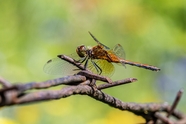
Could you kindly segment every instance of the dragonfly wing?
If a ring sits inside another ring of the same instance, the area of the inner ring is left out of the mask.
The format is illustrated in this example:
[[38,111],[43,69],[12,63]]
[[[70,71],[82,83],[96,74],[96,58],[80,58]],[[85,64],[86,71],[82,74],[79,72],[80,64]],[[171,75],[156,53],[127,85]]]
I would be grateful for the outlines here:
[[77,61],[79,61],[83,58],[80,58],[76,52],[73,53],[69,55],[66,56],[70,56],[68,57],[72,58]]
[[50,60],[45,64],[43,68],[44,72],[49,73],[47,74],[58,75],[64,76],[67,75],[72,75],[80,71],[78,68],[71,64],[57,57],[58,58],[54,58]]
[[94,40],[101,46],[107,50],[110,49],[110,48],[103,44],[99,41],[97,40],[93,34],[89,32],[89,33]]
[[[95,60],[91,60],[96,63],[97,66],[99,66],[100,69],[101,67],[102,72],[101,75],[107,76],[111,76],[113,74],[114,70],[114,65],[106,60],[98,59],[93,59]],[[91,61],[89,61],[88,66],[87,66],[89,70],[91,70],[93,73],[98,74],[101,72],[99,71],[97,71],[98,67],[95,67],[94,63],[93,65]]]
[[[117,57],[121,59],[125,59],[125,53],[123,47],[119,44],[117,44],[112,50],[112,51]],[[125,66],[125,63],[121,62],[122,65]]]
[[98,44],[102,46],[105,50],[110,50],[110,48],[99,42],[97,42]]
[[125,53],[123,47],[119,44],[117,44],[112,50],[116,56],[117,55],[119,58],[124,59],[125,59]]

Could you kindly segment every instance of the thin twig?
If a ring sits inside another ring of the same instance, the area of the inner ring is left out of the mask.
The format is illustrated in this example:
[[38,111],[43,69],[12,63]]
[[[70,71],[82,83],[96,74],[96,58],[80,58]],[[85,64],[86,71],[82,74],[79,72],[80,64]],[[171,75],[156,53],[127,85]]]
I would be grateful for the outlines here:
[[164,124],[174,124],[174,122],[172,122],[169,118],[162,115],[158,112],[156,112],[155,115],[155,117],[162,121]]
[[8,87],[12,86],[12,84],[6,80],[4,78],[0,77],[0,85],[1,83],[4,88],[8,88]]
[[102,84],[97,87],[98,90],[100,90],[112,87],[121,85],[131,83],[137,81],[137,79],[135,78],[127,78],[127,79],[116,81],[115,81],[112,83]]
[[168,113],[167,117],[169,117],[172,113],[176,107],[180,100],[183,93],[183,90],[179,90],[175,99],[173,103],[169,112]]
[[82,75],[92,79],[98,80],[109,83],[113,83],[111,79],[107,77],[106,77],[99,75],[91,73],[93,72],[85,71],[83,70],[83,71],[78,72],[78,75]]

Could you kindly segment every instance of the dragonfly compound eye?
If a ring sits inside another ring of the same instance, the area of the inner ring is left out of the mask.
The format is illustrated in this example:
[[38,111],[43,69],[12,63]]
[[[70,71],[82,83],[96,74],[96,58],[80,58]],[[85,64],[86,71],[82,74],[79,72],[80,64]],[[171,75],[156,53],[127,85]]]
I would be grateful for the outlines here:
[[85,57],[86,55],[86,47],[83,45],[79,46],[78,46],[76,50],[77,54],[81,57]]

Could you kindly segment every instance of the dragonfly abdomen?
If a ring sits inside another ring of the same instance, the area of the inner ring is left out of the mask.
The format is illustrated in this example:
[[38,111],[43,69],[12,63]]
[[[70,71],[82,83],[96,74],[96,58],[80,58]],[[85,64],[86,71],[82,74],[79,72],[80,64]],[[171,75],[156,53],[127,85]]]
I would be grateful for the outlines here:
[[135,62],[131,62],[127,60],[120,60],[121,63],[128,64],[134,66],[140,67],[146,69],[148,69],[154,71],[160,71],[160,69],[154,66],[149,65],[145,64],[143,64]]

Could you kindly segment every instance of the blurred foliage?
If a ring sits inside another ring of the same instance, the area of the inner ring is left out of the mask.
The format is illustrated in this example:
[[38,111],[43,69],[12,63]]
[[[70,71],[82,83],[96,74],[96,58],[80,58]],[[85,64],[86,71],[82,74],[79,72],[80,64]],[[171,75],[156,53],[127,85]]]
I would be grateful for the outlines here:
[[[185,3],[181,0],[174,1],[162,0],[151,1],[143,0],[119,0],[115,1],[97,0],[52,0],[6,0],[0,0],[0,75],[11,82],[16,82],[41,81],[54,78],[56,77],[44,73],[42,69],[45,62],[59,54],[69,54],[74,53],[77,46],[83,44],[92,46],[96,44],[87,32],[90,31],[104,44],[111,47],[118,43],[123,46],[127,55],[127,59],[143,63],[147,63],[161,68],[162,70],[157,73],[135,67],[127,66],[126,69],[116,65],[115,73],[112,77],[113,81],[129,77],[136,77],[139,81],[132,84],[104,90],[105,92],[118,98],[124,101],[141,102],[162,102],[167,101],[171,103],[179,89],[186,89],[186,27],[185,23],[186,7]],[[131,123],[143,122],[144,120],[129,113],[119,111],[85,96],[74,96],[69,98],[60,100],[22,106],[2,108],[0,112],[1,117],[0,120],[4,124],[11,124],[16,123],[25,124],[39,124],[43,123],[47,124],[76,123],[102,124]],[[178,108],[186,112],[183,108],[186,108],[186,98],[184,97],[181,101]]]

